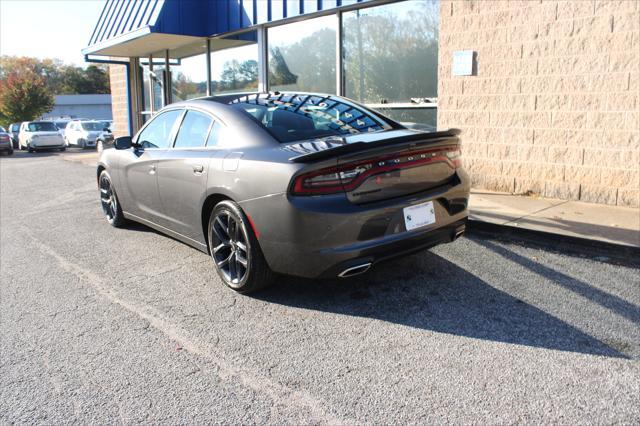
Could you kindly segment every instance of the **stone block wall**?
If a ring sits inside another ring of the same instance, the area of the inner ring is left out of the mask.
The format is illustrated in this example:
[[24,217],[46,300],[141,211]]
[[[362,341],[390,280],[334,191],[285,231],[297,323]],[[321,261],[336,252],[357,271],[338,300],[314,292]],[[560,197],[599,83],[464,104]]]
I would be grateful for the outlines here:
[[[462,129],[464,164],[472,176],[474,187],[479,188],[614,205],[638,207],[640,184],[640,1],[623,1],[532,1],[441,0],[441,13],[439,59],[438,128],[457,127]],[[472,50],[477,51],[477,70],[474,76],[452,76],[453,51]]]
[[112,99],[112,112],[114,124],[114,133],[115,137],[124,136],[129,135],[129,116],[127,94],[127,80],[126,65],[109,65],[109,71]]

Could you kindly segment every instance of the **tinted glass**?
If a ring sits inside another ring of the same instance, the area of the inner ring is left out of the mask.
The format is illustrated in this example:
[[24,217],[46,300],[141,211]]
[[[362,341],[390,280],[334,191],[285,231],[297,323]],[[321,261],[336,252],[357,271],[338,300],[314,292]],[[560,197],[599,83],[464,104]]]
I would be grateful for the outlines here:
[[175,102],[201,97],[206,95],[206,86],[207,82],[206,53],[181,59],[180,65],[171,65],[172,91],[172,101]]
[[34,132],[45,131],[56,131],[58,130],[54,124],[53,122],[33,122],[28,124],[28,131]]
[[202,113],[194,111],[188,111],[180,127],[175,143],[174,148],[203,147],[207,138],[211,124],[213,120],[208,116]]
[[281,142],[288,142],[300,140],[318,138],[335,135],[346,135],[382,131],[391,128],[388,124],[369,112],[352,104],[341,98],[330,96],[325,97],[313,95],[282,94],[284,95],[248,95],[233,101],[232,106],[248,114],[265,128],[277,139]]
[[172,110],[160,114],[154,118],[144,130],[140,134],[138,138],[138,144],[144,148],[168,148],[171,144],[171,138],[173,127],[178,117],[182,114],[182,110]]
[[337,18],[333,15],[271,28],[268,29],[269,73],[269,84],[270,90],[289,90],[332,93],[336,93],[336,38]]
[[59,122],[55,122],[56,127],[61,130],[64,130],[66,127],[68,123],[69,122],[60,121]]
[[214,122],[213,127],[212,127],[206,144],[208,147],[215,146],[219,143],[219,139],[222,132],[222,126],[219,122]]
[[11,131],[15,132],[19,131],[20,127],[20,125],[18,124],[13,124],[11,127]]
[[344,75],[346,96],[364,103],[409,102],[412,97],[437,97],[439,1],[434,0],[402,2],[345,12],[343,18]]
[[212,76],[211,89],[212,93],[241,92],[255,91],[258,87],[258,45],[247,40],[248,45],[211,52]]
[[102,131],[104,128],[104,124],[100,122],[83,122],[82,121],[81,126],[84,130],[91,131]]

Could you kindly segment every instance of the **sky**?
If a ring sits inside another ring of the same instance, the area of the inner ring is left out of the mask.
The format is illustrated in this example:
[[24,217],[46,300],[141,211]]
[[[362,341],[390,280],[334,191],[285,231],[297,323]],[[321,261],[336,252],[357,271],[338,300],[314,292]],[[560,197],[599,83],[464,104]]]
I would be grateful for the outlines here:
[[30,56],[40,58],[58,58],[67,63],[86,66],[81,51],[87,44],[106,0],[0,0],[0,55]]

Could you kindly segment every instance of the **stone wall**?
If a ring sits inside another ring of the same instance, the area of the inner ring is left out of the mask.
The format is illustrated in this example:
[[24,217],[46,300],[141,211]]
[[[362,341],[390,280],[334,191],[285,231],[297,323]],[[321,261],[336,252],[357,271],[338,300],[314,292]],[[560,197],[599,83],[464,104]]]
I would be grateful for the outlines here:
[[[462,129],[464,163],[472,176],[475,187],[508,192],[536,194],[548,197],[635,207],[639,206],[640,168],[640,6],[638,1],[503,1],[441,0],[438,128],[457,127]],[[477,73],[473,76],[452,76],[452,56],[456,50],[473,50],[477,52]]]
[[112,99],[112,110],[114,125],[114,134],[116,137],[129,135],[129,118],[127,94],[127,80],[126,65],[109,65],[109,71]]

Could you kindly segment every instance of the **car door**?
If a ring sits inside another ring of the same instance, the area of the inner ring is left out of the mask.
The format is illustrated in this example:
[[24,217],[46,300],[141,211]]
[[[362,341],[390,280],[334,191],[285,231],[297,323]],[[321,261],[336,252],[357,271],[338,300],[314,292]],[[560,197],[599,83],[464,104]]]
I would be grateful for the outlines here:
[[127,150],[123,150],[119,162],[119,166],[121,186],[121,203],[125,212],[160,225],[164,222],[158,189],[157,174],[158,161],[168,147],[172,145],[179,119],[184,112],[180,109],[174,109],[160,113],[147,123],[134,139],[134,146]]
[[180,126],[173,147],[164,152],[158,166],[158,185],[166,222],[164,226],[186,237],[204,244],[201,220],[201,203],[206,190],[206,186],[209,162],[211,157],[217,151],[212,148],[215,144],[215,135],[220,125],[214,118],[207,113],[188,108]]

